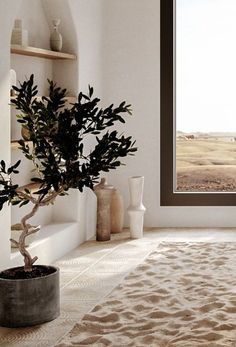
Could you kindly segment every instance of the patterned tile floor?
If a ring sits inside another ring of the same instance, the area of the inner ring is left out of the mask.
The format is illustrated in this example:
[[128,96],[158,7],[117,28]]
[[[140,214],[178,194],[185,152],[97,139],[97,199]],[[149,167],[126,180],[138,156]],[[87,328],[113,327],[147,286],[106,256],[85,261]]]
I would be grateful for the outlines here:
[[130,240],[128,230],[116,235],[112,235],[111,241],[105,242],[97,242],[93,240],[87,242],[77,248],[53,264],[60,268],[61,274],[61,314],[59,318],[43,325],[27,328],[14,329],[0,328],[0,346],[9,347],[53,347],[66,334],[71,330],[75,323],[79,321],[85,313],[89,312],[102,298],[110,293],[114,287],[118,285],[127,274],[134,268],[162,241],[191,241],[195,242],[199,241],[212,242],[236,242],[236,229],[197,229],[180,228],[176,229],[150,229],[144,232],[144,238],[137,240]]

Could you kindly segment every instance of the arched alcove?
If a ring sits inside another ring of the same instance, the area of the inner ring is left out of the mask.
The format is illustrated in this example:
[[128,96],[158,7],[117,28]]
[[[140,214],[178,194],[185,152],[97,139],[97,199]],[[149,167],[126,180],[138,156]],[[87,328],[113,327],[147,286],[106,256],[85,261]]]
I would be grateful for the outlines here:
[[[10,146],[11,140],[18,140],[20,136],[20,130],[13,121],[15,115],[9,105],[10,94],[9,73],[10,68],[15,69],[18,80],[22,81],[33,73],[41,96],[46,94],[47,90],[46,85],[47,78],[52,79],[62,86],[67,88],[71,97],[78,93],[78,59],[73,61],[60,60],[60,61],[53,60],[19,54],[10,54],[11,50],[10,42],[12,29],[16,18],[22,19],[23,27],[29,32],[29,46],[48,49],[52,18],[61,18],[60,32],[62,33],[64,46],[63,50],[78,55],[78,45],[76,33],[72,19],[68,1],[64,1],[24,0],[18,1],[16,6],[15,1],[9,1],[5,4],[0,3],[0,18],[3,25],[2,32],[4,39],[1,43],[4,61],[4,68],[0,66],[0,74],[1,78],[0,87],[1,104],[4,115],[1,120],[0,132],[2,132],[0,149],[1,159],[14,162],[19,159],[23,159],[21,166],[21,176],[17,177],[17,182],[20,178],[20,184],[28,183],[31,175],[30,170],[30,162],[25,160],[15,146]],[[43,224],[38,240],[31,247],[31,252],[37,254],[42,262],[50,262],[64,254],[85,240],[84,230],[79,230],[79,226],[83,224],[79,219],[83,206],[81,208],[81,198],[78,192],[73,191],[63,202],[59,201],[55,206],[42,208],[32,223]],[[21,216],[25,214],[26,208],[13,208],[5,207],[0,216],[4,232],[1,236],[1,246],[0,259],[2,268],[23,264],[19,252],[10,252],[10,225],[19,222]]]
[[[75,61],[62,61],[58,62],[52,61],[52,77],[60,86],[68,88],[71,95],[77,95],[79,86],[85,93],[89,84],[93,85],[97,97],[102,97],[102,75],[101,71],[102,65],[102,42],[103,38],[102,27],[102,1],[66,0],[35,0],[41,2],[46,21],[47,33],[51,30],[51,19],[57,17],[61,19],[60,31],[64,40],[64,50],[77,55],[80,48],[80,58]],[[47,236],[56,235],[53,240],[49,237],[48,245],[42,247],[42,251],[32,253],[39,255],[40,262],[49,262],[44,256],[51,253],[57,258],[86,239],[90,238],[95,234],[96,222],[96,199],[94,193],[89,190],[83,194],[73,191],[69,197],[59,199],[55,205],[51,217],[52,224]],[[1,109],[0,144],[0,158],[10,162],[11,152],[10,145],[11,137],[9,95],[10,45],[11,33],[15,19],[21,11],[23,0],[9,0],[0,2],[1,41],[0,46],[1,52],[0,77],[0,103]],[[19,260],[11,258],[9,238],[11,222],[10,217],[10,207],[5,206],[4,210],[0,212],[0,221],[2,231],[0,235],[0,267],[4,268],[18,264]],[[27,70],[22,79],[38,69],[40,62],[32,72],[33,58],[37,63],[39,58],[31,57],[19,57],[28,61]],[[30,24],[31,28],[27,27],[27,21],[22,20],[24,28],[33,33],[32,26],[34,22]],[[27,10],[30,14],[32,1],[31,0]],[[60,227],[65,224],[61,234]],[[60,222],[58,229],[56,222]]]

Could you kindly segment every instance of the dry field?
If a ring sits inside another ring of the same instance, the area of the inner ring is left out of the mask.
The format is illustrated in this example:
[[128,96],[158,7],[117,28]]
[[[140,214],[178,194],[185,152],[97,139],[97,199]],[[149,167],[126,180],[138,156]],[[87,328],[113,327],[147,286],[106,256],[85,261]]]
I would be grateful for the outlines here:
[[176,159],[177,181],[177,191],[197,191],[201,192],[214,191],[224,191],[228,192],[232,191],[236,191],[236,142],[231,141],[227,138],[223,139],[219,138],[219,139],[212,138],[206,139],[199,139],[185,140],[177,138],[176,145]]

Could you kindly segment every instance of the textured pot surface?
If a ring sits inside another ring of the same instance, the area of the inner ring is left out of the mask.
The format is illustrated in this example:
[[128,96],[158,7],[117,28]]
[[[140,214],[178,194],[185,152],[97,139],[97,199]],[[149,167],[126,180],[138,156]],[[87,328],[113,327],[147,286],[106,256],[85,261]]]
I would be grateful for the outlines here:
[[19,327],[30,326],[44,323],[52,320],[58,317],[60,313],[60,299],[59,276],[59,269],[55,267],[51,267],[54,271],[54,272],[46,276],[29,279],[4,279],[0,278],[0,326],[9,327]]
[[108,185],[105,178],[102,178],[100,183],[94,187],[94,191],[97,197],[97,218],[96,239],[98,241],[106,241],[110,240],[111,226],[111,211],[110,213],[111,198],[114,190],[114,186]]

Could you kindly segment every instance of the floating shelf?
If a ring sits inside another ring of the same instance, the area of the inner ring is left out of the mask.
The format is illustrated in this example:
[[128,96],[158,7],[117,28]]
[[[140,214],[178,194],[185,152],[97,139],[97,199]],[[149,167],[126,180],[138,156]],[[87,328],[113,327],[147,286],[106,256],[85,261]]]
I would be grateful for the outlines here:
[[22,55],[31,56],[49,59],[60,59],[75,60],[77,59],[76,55],[67,53],[53,51],[40,48],[32,47],[25,47],[18,45],[11,45],[11,53],[14,54]]
[[[16,149],[20,148],[20,146],[17,140],[12,140],[11,143],[11,149]],[[32,143],[32,141],[25,141],[24,140],[25,144],[31,145]]]
[[[76,101],[76,96],[70,96],[63,98],[66,99],[66,102],[71,103],[75,103]],[[42,96],[37,96],[33,98],[40,100],[39,101],[42,99]],[[10,96],[10,99],[16,99],[16,96]],[[48,97],[50,96],[45,96]]]

